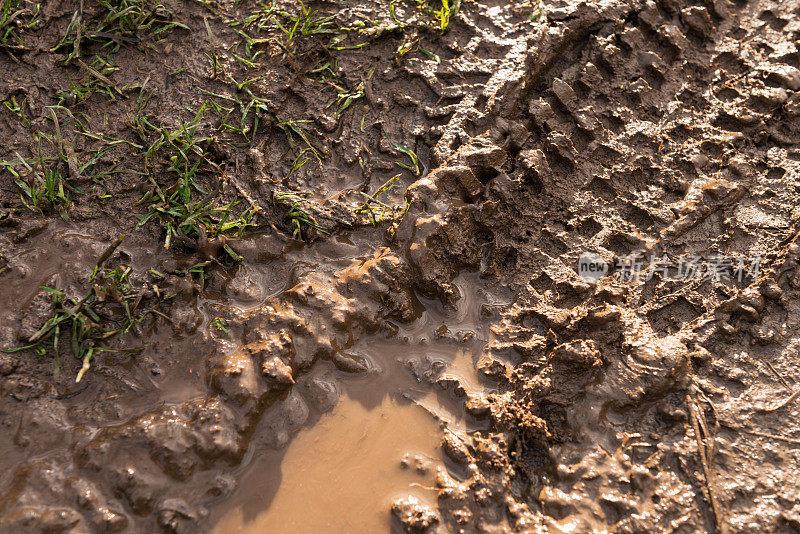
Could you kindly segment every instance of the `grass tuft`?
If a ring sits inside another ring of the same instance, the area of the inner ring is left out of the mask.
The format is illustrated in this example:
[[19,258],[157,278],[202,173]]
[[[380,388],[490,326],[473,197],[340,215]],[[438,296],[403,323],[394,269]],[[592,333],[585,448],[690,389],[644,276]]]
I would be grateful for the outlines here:
[[273,193],[273,201],[276,206],[283,207],[286,211],[286,215],[294,238],[301,239],[304,237],[304,228],[313,228],[324,235],[328,233],[316,220],[309,208],[312,204],[307,198],[311,193],[290,191],[288,192]]
[[[157,221],[165,231],[164,248],[169,249],[174,242],[185,243],[195,241],[206,235],[214,237],[224,233],[234,232],[240,235],[249,227],[255,225],[256,208],[252,206],[235,216],[234,210],[241,202],[237,200],[222,204],[219,199],[220,190],[209,191],[200,183],[199,176],[201,172],[220,178],[224,175],[220,168],[208,158],[206,149],[213,139],[198,133],[206,108],[205,103],[195,113],[188,124],[181,119],[180,126],[173,130],[152,124],[157,120],[147,117],[140,109],[133,121],[144,138],[155,139],[145,151],[145,168],[152,188],[139,200],[139,204],[149,205],[150,211],[140,219],[137,229],[152,221]],[[171,182],[164,187],[156,180],[155,175],[171,177]],[[156,165],[152,161],[160,158],[165,158]],[[164,172],[155,173],[156,168]],[[233,261],[238,260],[229,253]]]
[[82,1],[74,13],[60,42],[49,51],[54,52],[64,51],[67,55],[63,60],[66,64],[82,56],[87,46],[94,43],[99,45],[101,50],[108,52],[115,53],[123,46],[146,44],[150,46],[164,37],[171,31],[177,28],[189,30],[189,26],[173,20],[173,14],[163,6],[159,0],[97,0],[102,12],[91,20],[86,20]]
[[42,286],[41,289],[50,295],[53,313],[28,340],[28,344],[17,348],[4,350],[3,352],[16,352],[31,349],[43,357],[52,346],[55,380],[59,379],[61,346],[63,339],[69,337],[69,348],[74,357],[82,361],[82,366],[76,377],[78,383],[90,367],[92,359],[97,352],[108,351],[135,352],[142,349],[116,349],[99,346],[104,342],[117,338],[128,332],[139,323],[158,305],[172,296],[161,295],[151,308],[142,309],[143,289],[135,289],[130,279],[132,268],[124,265],[111,269],[104,269],[104,264],[113,254],[122,241],[121,236],[102,254],[87,281],[92,287],[81,299],[70,295],[64,289]]

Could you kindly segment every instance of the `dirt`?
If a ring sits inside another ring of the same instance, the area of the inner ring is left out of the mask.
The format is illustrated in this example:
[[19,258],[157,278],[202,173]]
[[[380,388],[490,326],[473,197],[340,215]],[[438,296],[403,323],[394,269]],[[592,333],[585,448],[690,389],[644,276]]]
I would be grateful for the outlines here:
[[[453,5],[411,1],[249,2],[18,2],[2,21],[0,106],[0,426],[0,532],[260,532],[265,530],[441,532],[649,531],[800,532],[799,421],[800,253],[797,200],[800,189],[800,10],[794,2],[757,0],[462,1]],[[579,277],[579,257],[588,251],[619,267],[635,252],[646,258],[761,258],[759,272],[678,280],[655,268],[638,279]]]

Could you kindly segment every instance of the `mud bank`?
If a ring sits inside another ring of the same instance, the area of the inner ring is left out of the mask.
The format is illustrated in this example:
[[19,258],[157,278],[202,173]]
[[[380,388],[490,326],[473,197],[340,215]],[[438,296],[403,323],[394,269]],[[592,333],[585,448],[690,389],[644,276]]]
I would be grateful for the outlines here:
[[[79,342],[76,359],[48,333],[48,344],[0,355],[0,449],[8,459],[0,469],[0,526],[5,530],[56,532],[225,531],[239,529],[392,529],[409,532],[681,531],[778,532],[800,530],[797,344],[800,249],[797,224],[800,80],[800,11],[793,2],[708,0],[511,3],[464,1],[448,21],[413,4],[312,2],[313,12],[285,2],[286,14],[224,3],[166,5],[156,20],[167,36],[145,47],[145,33],[120,34],[113,72],[89,70],[51,44],[77,21],[68,6],[48,6],[1,67],[22,89],[4,89],[8,111],[0,132],[9,141],[34,129],[55,141],[56,167],[28,166],[62,170],[68,192],[36,205],[17,182],[30,141],[9,142],[0,214],[1,346],[8,351],[32,343],[50,318],[81,315],[85,329],[54,333]],[[760,258],[759,269],[737,276],[733,266],[686,280],[650,265],[638,279],[580,278],[575,267],[585,251],[620,266],[633,253],[675,264],[682,258]],[[114,74],[109,92],[57,101],[56,87],[78,71],[96,84]],[[86,59],[110,31],[99,10],[81,12],[93,38],[73,49]],[[188,130],[179,110],[206,105],[218,113],[212,120],[199,112]],[[275,22],[301,21],[305,39],[287,40]],[[100,139],[122,155],[90,158]],[[109,115],[120,117],[102,136],[93,132]],[[164,65],[142,79],[135,73],[155,60]],[[317,507],[304,515],[301,497]],[[95,164],[107,174],[88,179]]]

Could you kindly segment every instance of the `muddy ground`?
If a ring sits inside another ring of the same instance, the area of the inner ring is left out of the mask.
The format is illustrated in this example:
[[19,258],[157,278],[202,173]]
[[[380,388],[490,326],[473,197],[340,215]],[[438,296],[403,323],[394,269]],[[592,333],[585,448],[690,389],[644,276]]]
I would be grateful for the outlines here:
[[[208,532],[234,501],[255,454],[275,451],[263,474],[267,484],[297,432],[322,420],[344,392],[373,407],[390,391],[413,407],[430,390],[454,418],[432,414],[441,433],[440,456],[431,459],[433,500],[401,495],[385,511],[387,529],[410,532],[678,531],[789,532],[800,530],[800,374],[800,213],[800,9],[793,1],[715,0],[494,1],[426,2],[421,0],[300,2],[104,0],[3,1],[0,107],[0,349],[0,529],[4,532]],[[727,269],[685,280],[654,267],[635,279],[579,277],[576,268],[582,252],[595,252],[612,265],[630,257],[762,258],[758,272]],[[445,373],[453,361],[437,356],[446,346],[461,347],[474,377]]]

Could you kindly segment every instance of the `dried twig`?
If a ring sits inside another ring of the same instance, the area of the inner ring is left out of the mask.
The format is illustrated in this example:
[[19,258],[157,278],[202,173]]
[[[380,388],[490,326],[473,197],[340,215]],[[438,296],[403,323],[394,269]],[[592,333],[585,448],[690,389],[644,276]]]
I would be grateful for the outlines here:
[[705,478],[707,496],[714,516],[717,532],[724,534],[728,533],[728,525],[719,502],[716,481],[716,474],[713,463],[713,451],[714,438],[709,432],[706,424],[705,417],[702,413],[696,399],[689,393],[686,398],[690,411],[690,418],[697,442],[699,455]]
[[756,408],[758,412],[766,413],[773,412],[778,410],[788,405],[797,398],[800,394],[800,388],[791,395],[785,400],[773,407],[769,408]]
[[792,389],[791,387],[786,380],[775,368],[769,361],[765,361],[766,364],[779,380],[786,388],[787,390],[791,391]]
[[800,445],[800,439],[790,438],[777,435],[744,428],[735,428],[735,430],[739,430],[746,433],[758,436],[776,440],[796,445]]
[[[86,64],[82,60],[78,59],[77,61],[81,67],[83,67],[90,75],[94,77],[98,80],[104,83],[112,89],[121,96],[125,96],[124,95],[121,90],[112,82],[108,78]],[[110,98],[114,99],[113,94]]]

